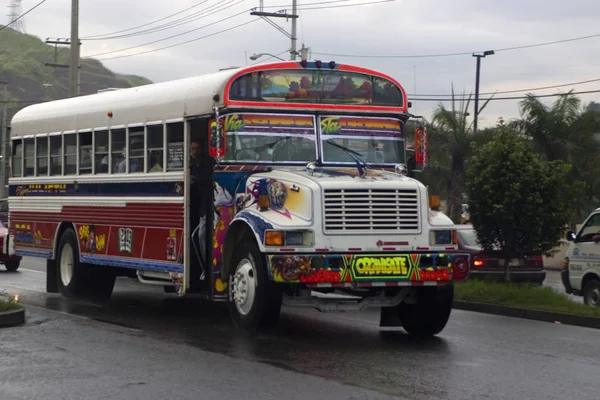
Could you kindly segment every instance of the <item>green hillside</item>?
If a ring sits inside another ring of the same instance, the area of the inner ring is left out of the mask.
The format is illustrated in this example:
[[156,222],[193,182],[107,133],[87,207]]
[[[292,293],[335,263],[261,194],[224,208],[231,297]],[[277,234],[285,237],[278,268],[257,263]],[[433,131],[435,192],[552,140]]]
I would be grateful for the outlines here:
[[[44,43],[39,37],[20,33],[9,28],[0,31],[0,81],[7,81],[9,93],[9,121],[18,110],[34,102],[54,100],[68,97],[69,77],[69,68],[57,68],[45,66],[44,63],[68,64],[70,53],[68,46],[58,46],[55,59],[55,46]],[[103,89],[115,87],[124,88],[153,83],[146,78],[138,76],[117,74],[104,67],[100,61],[92,59],[82,59],[80,63],[81,67],[80,76],[80,94],[91,94]],[[0,88],[0,101],[2,101],[2,94],[3,88]]]

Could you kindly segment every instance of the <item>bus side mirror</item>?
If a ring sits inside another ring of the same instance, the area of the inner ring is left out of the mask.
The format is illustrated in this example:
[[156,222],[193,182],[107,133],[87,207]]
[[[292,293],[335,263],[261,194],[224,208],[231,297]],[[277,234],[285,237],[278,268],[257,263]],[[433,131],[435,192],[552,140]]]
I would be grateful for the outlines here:
[[576,237],[576,234],[572,231],[568,231],[566,235],[566,240],[572,242],[570,241],[574,241]]

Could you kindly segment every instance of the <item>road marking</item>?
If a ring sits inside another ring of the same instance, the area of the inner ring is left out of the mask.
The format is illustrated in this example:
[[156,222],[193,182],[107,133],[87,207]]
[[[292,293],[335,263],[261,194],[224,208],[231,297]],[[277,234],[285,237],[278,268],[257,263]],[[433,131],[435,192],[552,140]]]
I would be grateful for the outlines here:
[[43,271],[34,270],[25,268],[20,268],[21,271],[25,271],[32,272],[40,274],[45,274],[45,272]]

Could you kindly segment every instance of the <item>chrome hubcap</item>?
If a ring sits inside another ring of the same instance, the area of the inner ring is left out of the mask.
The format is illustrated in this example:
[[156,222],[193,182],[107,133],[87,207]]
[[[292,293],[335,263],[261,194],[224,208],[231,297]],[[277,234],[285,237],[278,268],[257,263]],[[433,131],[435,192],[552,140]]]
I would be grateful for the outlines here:
[[600,289],[594,289],[589,295],[588,300],[588,304],[592,305],[593,306],[600,306]]
[[72,279],[73,271],[73,253],[71,244],[66,243],[62,250],[60,260],[60,264],[61,280],[64,286],[68,286]]
[[239,313],[246,316],[250,311],[254,302],[256,290],[256,280],[254,267],[252,262],[247,259],[243,259],[238,264],[235,272],[232,278],[231,286],[233,300]]

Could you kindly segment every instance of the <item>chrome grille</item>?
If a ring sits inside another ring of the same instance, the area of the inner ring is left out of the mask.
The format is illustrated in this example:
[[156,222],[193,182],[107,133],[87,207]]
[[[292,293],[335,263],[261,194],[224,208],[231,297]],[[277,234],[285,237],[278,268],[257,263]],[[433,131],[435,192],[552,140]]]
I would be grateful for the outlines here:
[[419,230],[419,218],[418,195],[416,189],[324,189],[324,204],[325,232],[348,232],[357,231],[376,232],[391,231],[395,232],[408,231],[414,232]]

